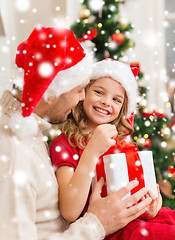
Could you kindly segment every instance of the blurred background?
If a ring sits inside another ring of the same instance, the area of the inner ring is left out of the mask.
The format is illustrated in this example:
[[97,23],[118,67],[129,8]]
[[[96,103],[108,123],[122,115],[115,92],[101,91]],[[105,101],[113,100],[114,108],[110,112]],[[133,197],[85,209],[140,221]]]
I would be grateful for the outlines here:
[[[23,74],[15,65],[15,57],[17,45],[29,36],[35,25],[40,24],[48,27],[69,28],[73,30],[76,36],[86,50],[93,53],[95,61],[110,57],[114,59],[139,68],[139,73],[137,78],[140,93],[134,124],[135,132],[132,136],[133,142],[142,150],[151,150],[153,153],[157,179],[163,196],[163,204],[175,210],[175,1],[173,0],[74,0],[0,0],[0,97],[5,88],[10,90],[13,83],[22,86],[23,82],[22,80]],[[59,126],[53,126],[51,130],[45,135],[45,141],[51,142],[55,136],[60,133]]]

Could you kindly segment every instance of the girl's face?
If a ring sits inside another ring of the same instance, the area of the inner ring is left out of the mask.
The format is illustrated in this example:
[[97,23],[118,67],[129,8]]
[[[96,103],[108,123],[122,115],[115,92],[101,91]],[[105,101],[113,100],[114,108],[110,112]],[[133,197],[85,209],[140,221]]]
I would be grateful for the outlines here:
[[88,128],[93,129],[97,126],[99,125],[108,123],[112,121],[117,118],[119,114],[123,104],[125,96],[125,91],[121,84],[115,80],[109,77],[103,77],[94,81],[86,91],[84,103],[83,101],[83,108],[86,115],[88,119]]

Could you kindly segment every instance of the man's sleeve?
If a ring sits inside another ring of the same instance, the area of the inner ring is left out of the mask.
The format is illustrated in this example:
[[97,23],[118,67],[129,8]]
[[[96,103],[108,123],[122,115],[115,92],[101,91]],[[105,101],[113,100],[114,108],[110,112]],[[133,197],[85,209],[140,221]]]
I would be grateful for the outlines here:
[[13,147],[13,144],[9,138],[0,141],[0,240],[37,240],[37,234],[35,226],[35,208],[36,210],[35,201],[35,192],[27,180],[24,172],[20,171],[15,171],[16,167],[15,156],[15,147]]
[[[31,176],[27,176],[23,171],[17,169],[15,165],[17,161],[15,161],[15,152],[16,147],[7,139],[4,141],[0,141],[0,240],[38,240],[36,228],[35,224],[36,204],[36,192],[34,188],[29,181]],[[104,238],[105,234],[104,229],[100,222],[96,216],[90,213],[86,213],[85,216],[79,219],[74,223],[64,232],[53,235],[47,240],[79,240],[77,239],[86,240],[100,240]]]
[[90,213],[85,213],[85,215],[81,218],[76,221],[77,222],[72,223],[69,227],[64,233],[60,234],[56,234],[56,235],[48,239],[50,240],[93,240],[100,240],[104,239],[105,235],[105,233],[104,229],[102,225],[96,216]]

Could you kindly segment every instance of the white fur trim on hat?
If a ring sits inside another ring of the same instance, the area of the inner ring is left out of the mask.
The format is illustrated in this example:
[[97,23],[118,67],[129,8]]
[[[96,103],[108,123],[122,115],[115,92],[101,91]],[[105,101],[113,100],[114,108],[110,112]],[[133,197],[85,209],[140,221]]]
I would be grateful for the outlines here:
[[117,61],[113,61],[109,59],[110,60],[104,59],[106,60],[103,60],[94,64],[92,73],[91,78],[91,79],[95,79],[93,80],[103,77],[110,77],[113,79],[118,81],[122,86],[125,90],[128,98],[128,105],[127,116],[125,117],[129,117],[131,113],[135,110],[137,101],[137,95],[138,97],[137,90],[137,83],[135,78],[130,68],[127,64]]
[[93,64],[93,59],[91,54],[90,53],[86,53],[86,56],[79,62],[75,65],[67,69],[60,71],[56,76],[44,94],[44,99],[46,100],[51,97],[57,97],[64,93],[69,91],[86,81],[91,76]]
[[35,136],[37,134],[38,130],[38,125],[37,120],[32,114],[30,117],[26,117],[24,118],[20,112],[16,112],[12,114],[10,118],[9,124],[8,124],[10,128],[13,132],[14,133],[21,139],[23,139],[30,136]]

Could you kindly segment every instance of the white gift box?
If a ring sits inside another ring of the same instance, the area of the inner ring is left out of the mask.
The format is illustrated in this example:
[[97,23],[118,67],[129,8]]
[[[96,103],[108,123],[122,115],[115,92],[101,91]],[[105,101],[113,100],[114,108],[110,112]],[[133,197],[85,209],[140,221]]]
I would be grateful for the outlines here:
[[[107,194],[109,195],[114,192],[115,192],[122,187],[127,185],[129,182],[128,162],[127,162],[125,153],[118,153],[116,154],[112,154],[104,156],[103,157],[105,174],[106,176],[107,190]],[[145,187],[152,191],[155,197],[158,197],[156,182],[155,172],[154,168],[152,152],[150,151],[140,151],[136,152],[138,153],[142,167],[143,171],[143,175]],[[131,195],[131,193],[129,193],[123,198],[125,198]]]

